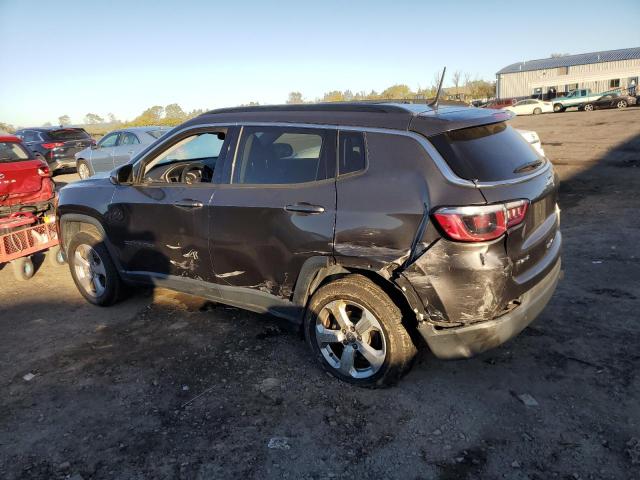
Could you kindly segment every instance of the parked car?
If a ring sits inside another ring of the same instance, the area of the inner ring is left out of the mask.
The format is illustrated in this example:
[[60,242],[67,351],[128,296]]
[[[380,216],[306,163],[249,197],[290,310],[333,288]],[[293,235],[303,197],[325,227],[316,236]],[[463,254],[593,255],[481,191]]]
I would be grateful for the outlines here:
[[35,155],[43,158],[47,163],[52,173],[59,171],[66,168],[75,168],[75,153],[91,145],[94,141],[88,133],[83,128],[65,127],[54,127],[27,128],[18,130],[16,134]]
[[580,109],[586,111],[591,111],[599,109],[603,109],[616,108],[621,109],[636,104],[636,98],[634,97],[623,95],[612,94],[606,94],[594,101],[584,104]]
[[135,155],[169,131],[170,127],[154,126],[134,127],[111,132],[104,136],[98,143],[76,153],[75,156],[77,172],[82,179],[88,178],[96,173],[110,171],[114,168],[126,163]]
[[328,104],[230,108],[212,111],[182,124],[132,161],[107,174],[65,186],[60,193],[57,218],[72,277],[84,298],[95,305],[112,305],[131,284],[148,283],[198,295],[222,303],[286,318],[300,326],[316,359],[330,373],[350,383],[372,386],[394,383],[408,369],[417,350],[411,336],[421,335],[438,358],[465,358],[497,346],[518,334],[540,313],[554,292],[560,273],[561,238],[556,200],[558,185],[551,163],[537,154],[507,122],[512,113],[441,104],[437,110],[427,105],[392,103],[333,103]]
[[588,103],[595,101],[603,95],[602,93],[595,93],[590,90],[592,89],[578,89],[571,92],[565,96],[557,97],[552,100],[554,112],[562,112],[568,108],[573,107],[577,107],[579,108]]
[[488,102],[481,107],[483,108],[498,109],[502,109],[506,107],[514,105],[518,101],[513,98],[508,98],[506,99],[495,99]]
[[517,132],[536,150],[541,157],[546,157],[543,147],[542,147],[540,139],[537,132],[533,131],[520,129],[516,129]]
[[553,107],[552,103],[539,100],[535,99],[526,99],[517,102],[511,106],[508,106],[503,109],[513,112],[517,115],[535,115],[545,113],[549,113],[553,112]]
[[54,186],[50,176],[48,164],[41,159],[35,158],[34,154],[25,148],[18,137],[10,135],[2,135],[0,139],[0,217],[8,216],[17,212],[25,212],[38,213],[52,209],[54,193]]

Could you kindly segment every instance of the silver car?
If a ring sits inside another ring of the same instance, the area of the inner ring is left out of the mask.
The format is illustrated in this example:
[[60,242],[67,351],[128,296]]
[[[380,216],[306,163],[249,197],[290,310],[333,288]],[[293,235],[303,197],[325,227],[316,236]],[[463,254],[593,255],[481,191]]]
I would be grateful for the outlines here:
[[135,155],[169,131],[170,127],[156,126],[147,126],[145,127],[134,127],[113,131],[104,136],[98,143],[75,154],[77,171],[81,179],[85,179],[97,173],[110,171],[117,167],[126,163]]

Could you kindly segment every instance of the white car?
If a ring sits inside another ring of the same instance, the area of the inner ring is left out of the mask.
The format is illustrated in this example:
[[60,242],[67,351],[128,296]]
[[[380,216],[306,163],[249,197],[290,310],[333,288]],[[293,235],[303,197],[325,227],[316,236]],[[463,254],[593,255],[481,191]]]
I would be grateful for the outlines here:
[[516,129],[517,132],[537,151],[542,157],[546,156],[544,151],[541,145],[540,139],[538,135],[535,131],[524,130],[520,129]]
[[518,115],[534,115],[544,113],[553,113],[553,104],[550,102],[545,102],[540,100],[534,99],[527,99],[519,101],[513,105],[502,109],[510,111]]

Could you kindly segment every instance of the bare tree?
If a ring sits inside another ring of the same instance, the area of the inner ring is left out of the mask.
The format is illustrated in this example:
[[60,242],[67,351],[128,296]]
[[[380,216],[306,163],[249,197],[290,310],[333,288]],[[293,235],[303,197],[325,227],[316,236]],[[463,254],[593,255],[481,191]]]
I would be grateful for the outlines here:
[[457,94],[459,93],[459,89],[461,77],[461,72],[459,71],[455,71],[452,75],[452,82],[455,88],[455,93]]

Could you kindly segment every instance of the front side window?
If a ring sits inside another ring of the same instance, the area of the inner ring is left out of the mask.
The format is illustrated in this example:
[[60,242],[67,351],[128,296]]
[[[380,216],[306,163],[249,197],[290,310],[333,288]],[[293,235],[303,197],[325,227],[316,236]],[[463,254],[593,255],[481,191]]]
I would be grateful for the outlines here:
[[287,127],[245,127],[242,133],[233,171],[232,182],[238,184],[288,184],[312,182],[332,178],[335,171],[335,137],[333,133],[324,130]]
[[106,148],[113,147],[116,145],[118,138],[119,133],[111,133],[102,139],[98,144],[99,148]]
[[118,144],[123,145],[133,145],[138,144],[140,143],[137,137],[133,134],[129,132],[126,132],[121,135],[120,143]]
[[188,136],[173,144],[146,164],[143,178],[145,182],[192,183],[211,182],[226,136],[226,131],[206,132]]
[[342,175],[362,170],[364,170],[366,165],[366,156],[364,136],[361,132],[349,132],[341,131],[339,135],[339,174]]
[[29,153],[19,143],[13,142],[0,142],[0,163],[5,163],[19,161],[24,160],[28,160],[30,157]]

